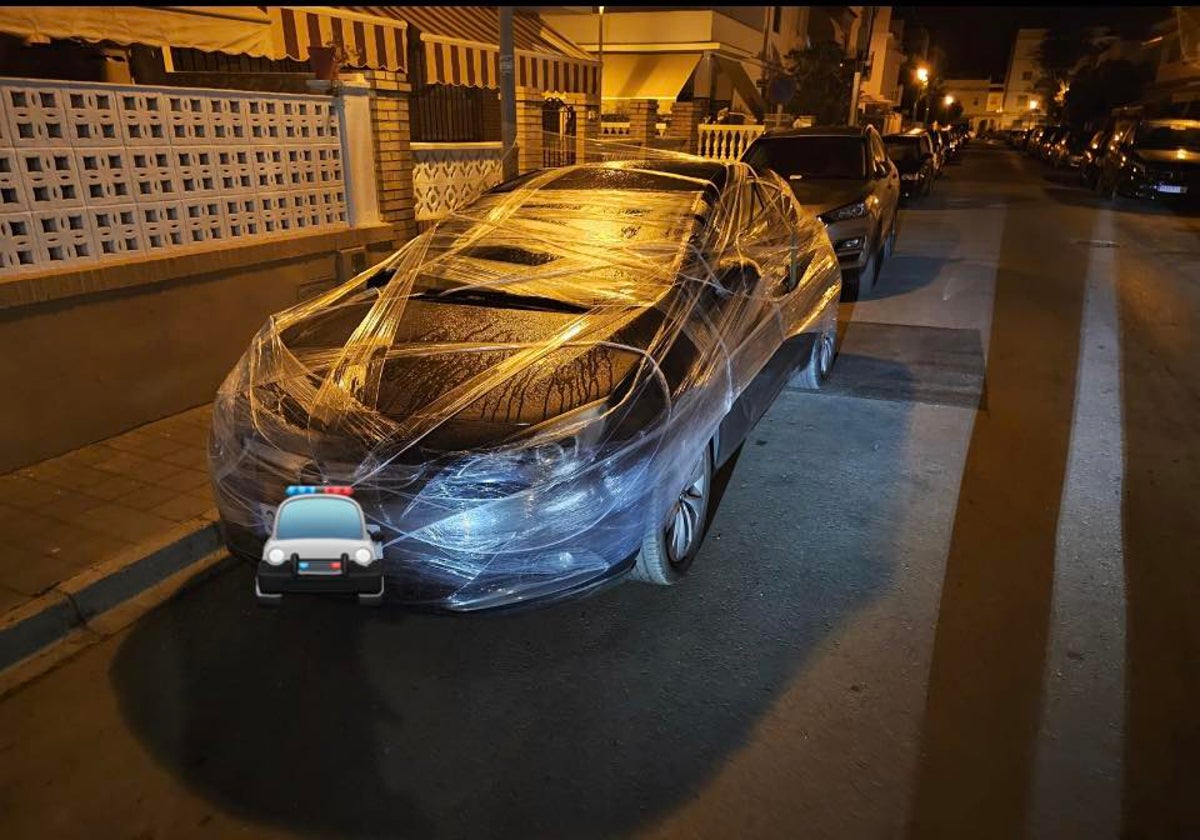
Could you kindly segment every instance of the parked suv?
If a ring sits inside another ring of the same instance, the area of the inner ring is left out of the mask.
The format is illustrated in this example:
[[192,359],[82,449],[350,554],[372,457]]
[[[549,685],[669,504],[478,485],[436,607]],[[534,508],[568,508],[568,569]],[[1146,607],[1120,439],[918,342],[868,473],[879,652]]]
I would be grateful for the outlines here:
[[901,194],[903,198],[927,195],[931,192],[936,172],[936,164],[931,139],[928,132],[917,129],[901,134],[890,134],[884,137],[885,147],[890,158],[900,172],[901,184]]
[[875,285],[884,259],[892,254],[896,240],[900,191],[899,172],[888,156],[881,137],[873,126],[856,127],[813,127],[761,135],[746,151],[741,159],[757,170],[771,169],[787,180],[799,202],[822,220],[840,262],[844,296],[851,300],[867,293]]
[[1123,196],[1152,200],[1195,201],[1200,197],[1200,120],[1154,119],[1138,122],[1136,126],[1120,135],[1114,134],[1100,167],[1097,190],[1113,200]]

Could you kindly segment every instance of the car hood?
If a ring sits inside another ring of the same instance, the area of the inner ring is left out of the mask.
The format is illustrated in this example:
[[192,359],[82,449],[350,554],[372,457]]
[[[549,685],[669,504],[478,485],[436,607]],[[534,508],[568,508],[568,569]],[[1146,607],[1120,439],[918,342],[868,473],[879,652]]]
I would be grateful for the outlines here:
[[391,439],[400,450],[420,442],[414,453],[458,451],[496,444],[585,405],[609,398],[655,344],[665,317],[653,306],[612,307],[576,313],[406,299],[399,312],[379,313],[390,304],[367,292],[336,306],[315,309],[279,332],[264,327],[242,364],[250,421],[284,450],[302,451],[322,461],[350,464],[365,460],[382,439]]
[[800,180],[790,179],[789,183],[796,198],[806,209],[818,215],[848,204],[863,200],[870,192],[868,185],[861,181],[833,179],[815,179],[805,178]]

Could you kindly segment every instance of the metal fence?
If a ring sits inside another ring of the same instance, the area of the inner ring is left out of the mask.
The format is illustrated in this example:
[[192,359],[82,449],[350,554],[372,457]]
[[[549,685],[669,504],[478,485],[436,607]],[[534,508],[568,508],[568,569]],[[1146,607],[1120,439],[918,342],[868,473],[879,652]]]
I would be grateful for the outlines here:
[[434,84],[415,89],[410,93],[410,126],[412,141],[419,142],[459,143],[466,142],[495,142],[501,140],[500,116],[500,104],[497,91],[490,89]]

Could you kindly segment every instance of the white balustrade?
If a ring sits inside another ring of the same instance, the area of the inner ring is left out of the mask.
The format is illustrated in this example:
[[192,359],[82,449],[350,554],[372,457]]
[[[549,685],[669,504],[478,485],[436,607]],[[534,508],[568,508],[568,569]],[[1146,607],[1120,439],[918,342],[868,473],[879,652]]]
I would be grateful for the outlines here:
[[415,205],[415,217],[418,222],[433,221],[468,203],[503,180],[502,146],[500,142],[452,143],[435,143],[413,142],[412,147],[414,163],[413,178]]
[[630,126],[629,122],[623,122],[611,121],[601,123],[601,137],[626,137],[630,135]]
[[100,263],[115,258],[152,255],[183,246],[218,247],[229,240],[292,234],[299,230],[345,226],[348,218],[340,121],[331,97],[13,79],[0,79],[0,270],[5,275]]
[[762,125],[700,124],[699,129],[699,156],[711,159],[726,161],[738,160],[746,149],[766,128]]

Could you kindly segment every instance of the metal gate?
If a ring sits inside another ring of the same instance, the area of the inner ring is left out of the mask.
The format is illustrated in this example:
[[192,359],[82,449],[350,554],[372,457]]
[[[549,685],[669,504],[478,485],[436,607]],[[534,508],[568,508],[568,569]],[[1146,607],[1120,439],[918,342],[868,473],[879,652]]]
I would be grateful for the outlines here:
[[555,98],[545,100],[543,107],[543,167],[554,167],[572,165],[576,163],[576,110]]

